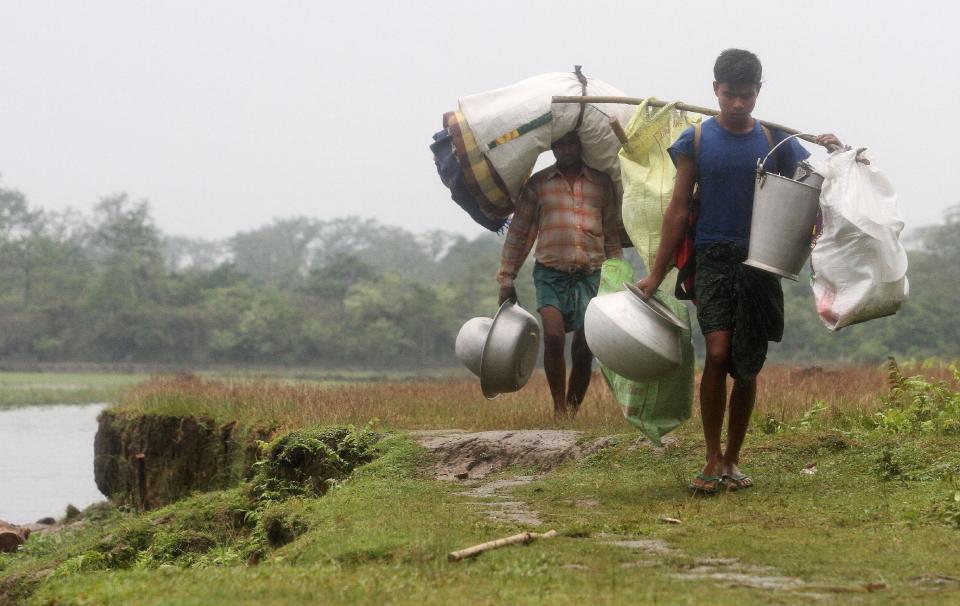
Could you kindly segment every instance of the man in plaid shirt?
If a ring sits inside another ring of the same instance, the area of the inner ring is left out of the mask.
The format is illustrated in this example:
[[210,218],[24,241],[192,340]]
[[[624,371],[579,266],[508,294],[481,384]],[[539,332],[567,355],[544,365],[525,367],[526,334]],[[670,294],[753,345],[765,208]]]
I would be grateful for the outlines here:
[[[552,148],[556,161],[554,165],[531,176],[525,185],[507,234],[497,279],[500,286],[499,303],[516,298],[514,279],[536,240],[533,276],[537,294],[537,307],[542,319],[544,338],[544,367],[557,416],[575,415],[588,388],[592,372],[592,354],[584,337],[583,323],[586,306],[598,292],[601,264],[608,258],[621,257],[620,232],[620,201],[608,175],[584,165],[581,158],[581,146],[577,133],[571,132],[553,143]],[[572,367],[567,387],[564,352],[566,332],[574,332],[571,348]]]

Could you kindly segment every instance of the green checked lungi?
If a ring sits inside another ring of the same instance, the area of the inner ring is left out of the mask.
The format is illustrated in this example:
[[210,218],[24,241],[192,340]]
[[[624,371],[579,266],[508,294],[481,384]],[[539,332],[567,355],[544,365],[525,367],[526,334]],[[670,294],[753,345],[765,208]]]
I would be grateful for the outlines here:
[[585,311],[590,300],[597,295],[600,282],[600,269],[592,272],[582,271],[570,273],[546,267],[537,261],[533,270],[533,277],[537,295],[537,311],[546,306],[553,306],[562,313],[566,332],[576,331],[583,327]]

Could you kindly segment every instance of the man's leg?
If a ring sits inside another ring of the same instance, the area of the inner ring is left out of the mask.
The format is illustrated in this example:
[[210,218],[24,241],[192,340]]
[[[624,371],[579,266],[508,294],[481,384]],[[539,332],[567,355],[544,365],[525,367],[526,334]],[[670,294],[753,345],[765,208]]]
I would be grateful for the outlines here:
[[[727,448],[724,454],[724,474],[729,475],[734,478],[739,478],[742,474],[738,467],[740,452],[750,420],[756,397],[756,378],[748,380],[738,379],[734,383],[730,398],[730,411],[728,423]],[[752,481],[746,480],[750,483],[743,486],[752,485]]]
[[700,392],[701,412],[706,448],[706,463],[701,474],[706,477],[717,477],[723,474],[723,453],[721,437],[726,404],[726,378],[729,366],[731,337],[731,331],[719,330],[705,334],[706,350],[705,366],[701,379]]
[[555,306],[545,306],[540,308],[539,312],[542,318],[544,347],[544,368],[554,404],[554,413],[559,416],[566,414],[566,400],[565,396],[566,376],[566,370],[564,354],[565,338],[565,328],[562,313]]
[[575,415],[583,400],[591,379],[593,356],[585,337],[584,328],[579,328],[574,334],[571,347],[572,365],[567,396],[567,403],[570,408],[571,415]]

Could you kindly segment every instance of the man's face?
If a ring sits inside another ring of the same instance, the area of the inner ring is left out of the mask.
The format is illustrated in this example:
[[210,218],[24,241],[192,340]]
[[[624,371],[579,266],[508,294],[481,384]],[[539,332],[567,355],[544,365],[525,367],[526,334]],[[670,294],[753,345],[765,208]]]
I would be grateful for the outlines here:
[[576,134],[570,133],[554,142],[551,146],[552,151],[557,161],[558,167],[562,169],[567,168],[574,168],[579,166],[581,162],[581,145],[579,139]]
[[724,82],[714,82],[714,90],[719,102],[721,112],[729,123],[736,125],[746,124],[750,117],[756,102],[760,87],[755,84],[732,84]]

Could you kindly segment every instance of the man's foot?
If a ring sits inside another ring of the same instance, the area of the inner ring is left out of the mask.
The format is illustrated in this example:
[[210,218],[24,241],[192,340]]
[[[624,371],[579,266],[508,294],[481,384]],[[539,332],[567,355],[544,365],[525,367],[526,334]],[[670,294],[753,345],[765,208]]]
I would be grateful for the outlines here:
[[723,481],[731,490],[737,490],[752,487],[754,484],[752,480],[748,475],[743,473],[736,464],[726,464],[722,475]]
[[691,481],[688,488],[696,494],[701,495],[709,495],[716,494],[721,488],[723,479],[719,476],[708,476],[701,473]]
[[723,476],[724,483],[728,486],[730,490],[738,490],[748,488],[754,486],[752,479],[745,474],[739,473],[735,475],[727,475]]
[[719,491],[722,487],[723,466],[720,460],[710,459],[697,477],[692,480],[688,486],[696,494],[705,495],[714,494]]

